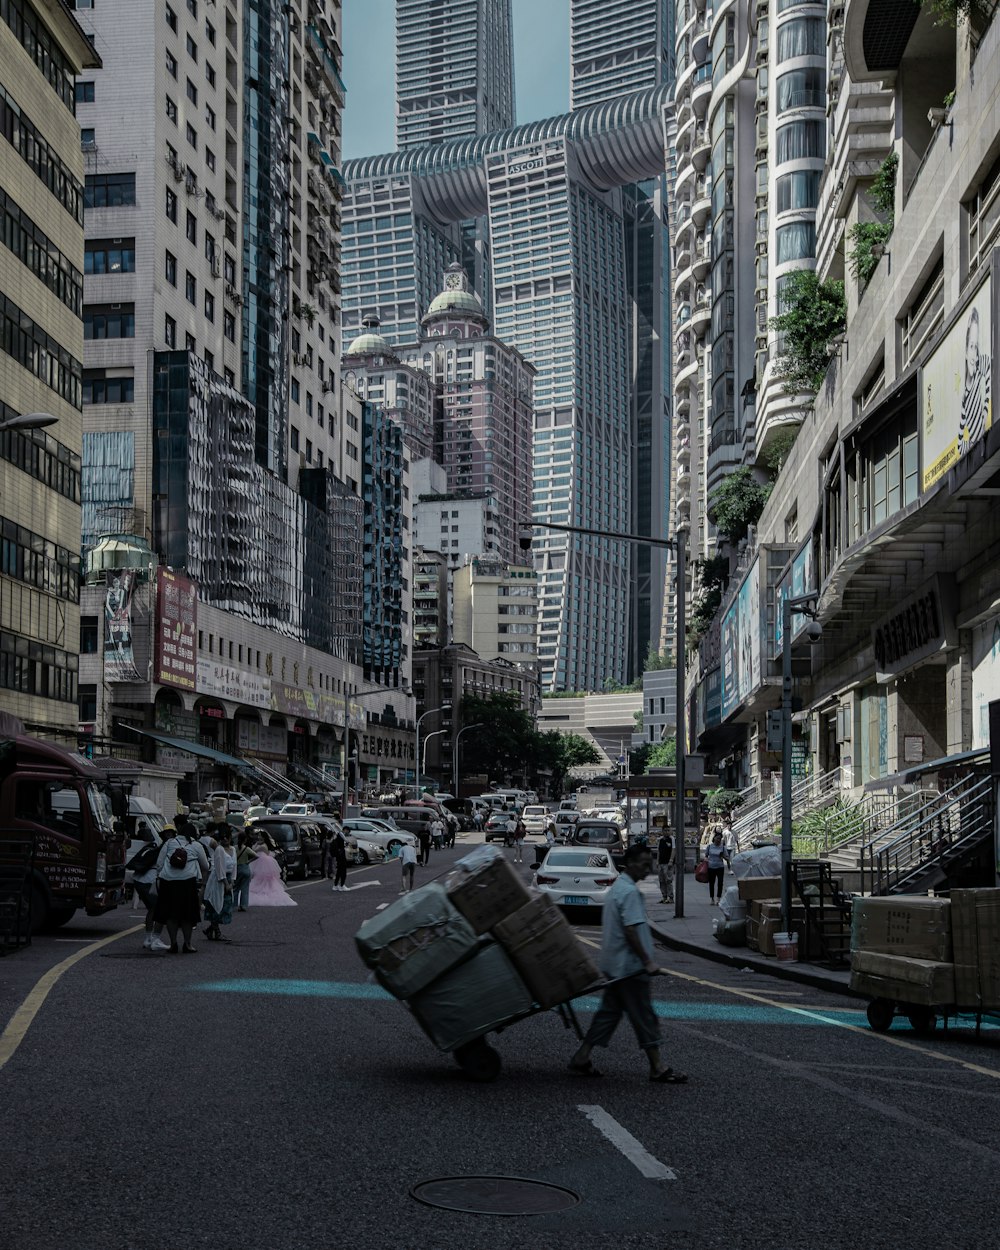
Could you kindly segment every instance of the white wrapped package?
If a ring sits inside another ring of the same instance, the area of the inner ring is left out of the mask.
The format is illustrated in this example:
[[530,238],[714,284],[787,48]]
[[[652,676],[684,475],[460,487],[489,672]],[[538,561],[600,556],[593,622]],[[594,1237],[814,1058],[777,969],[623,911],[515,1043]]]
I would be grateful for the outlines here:
[[739,896],[739,887],[734,884],[725,889],[720,902],[720,908],[725,919],[734,921],[745,920],[746,916],[746,903]]
[[781,852],[779,847],[767,846],[740,852],[732,857],[731,866],[736,879],[743,879],[749,877],[781,877]]

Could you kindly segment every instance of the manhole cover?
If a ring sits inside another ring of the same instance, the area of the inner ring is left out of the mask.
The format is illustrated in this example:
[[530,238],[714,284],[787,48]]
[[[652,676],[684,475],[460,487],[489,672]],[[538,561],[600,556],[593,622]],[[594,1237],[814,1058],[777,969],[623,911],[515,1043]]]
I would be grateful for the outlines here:
[[580,1201],[579,1195],[563,1187],[525,1178],[496,1176],[441,1177],[419,1183],[411,1189],[411,1196],[423,1203],[434,1207],[468,1213],[507,1216],[525,1216],[555,1213],[577,1205]]

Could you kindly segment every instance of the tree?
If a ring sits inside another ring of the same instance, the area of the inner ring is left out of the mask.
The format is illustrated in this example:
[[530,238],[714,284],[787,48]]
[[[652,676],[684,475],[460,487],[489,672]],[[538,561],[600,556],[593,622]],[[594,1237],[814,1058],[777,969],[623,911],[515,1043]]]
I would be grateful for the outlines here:
[[548,770],[551,774],[551,785],[554,793],[562,793],[565,774],[573,767],[599,764],[602,758],[591,742],[579,735],[571,733],[563,734],[556,731],[548,731],[544,733],[536,733],[533,755],[533,764]]
[[651,748],[647,754],[645,772],[660,768],[670,768],[676,766],[677,759],[676,736],[664,740],[657,744],[652,744]]
[[830,362],[829,343],[846,329],[846,304],[843,282],[831,279],[821,283],[815,270],[797,270],[783,278],[780,299],[781,313],[770,320],[769,327],[784,336],[780,366],[785,392],[792,395],[807,394],[815,395],[819,389]]
[[675,665],[675,658],[668,652],[659,652],[655,647],[652,641],[650,641],[643,669],[644,673],[672,669]]
[[757,522],[771,493],[772,483],[761,483],[755,479],[749,466],[741,465],[728,474],[710,496],[708,514],[718,531],[723,534],[735,545],[746,537],[749,527]]
[[502,693],[488,698],[466,695],[461,700],[461,725],[477,724],[482,727],[469,733],[463,743],[468,771],[485,772],[494,780],[505,780],[512,774],[522,772],[530,759],[533,741],[537,736],[531,715],[522,707],[519,696],[513,693]]
[[729,570],[729,559],[724,556],[716,556],[703,560],[696,561],[696,569],[698,585],[687,624],[687,643],[689,648],[694,648],[707,631],[721,604],[723,591],[728,580]]

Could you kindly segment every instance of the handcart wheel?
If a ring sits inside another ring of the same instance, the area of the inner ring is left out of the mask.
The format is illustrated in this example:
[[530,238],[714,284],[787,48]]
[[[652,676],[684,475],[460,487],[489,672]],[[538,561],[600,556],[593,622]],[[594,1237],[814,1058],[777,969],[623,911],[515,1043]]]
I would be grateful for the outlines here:
[[925,1034],[933,1032],[937,1024],[937,1016],[931,1008],[913,1008],[906,1012],[907,1018],[913,1030],[918,1033]]
[[895,1011],[893,1002],[887,999],[877,998],[870,1002],[867,1009],[867,1017],[870,1027],[877,1032],[887,1032],[891,1026]]
[[456,1049],[453,1053],[456,1061],[464,1073],[475,1082],[486,1083],[494,1081],[500,1074],[502,1063],[500,1054],[482,1038],[478,1038]]

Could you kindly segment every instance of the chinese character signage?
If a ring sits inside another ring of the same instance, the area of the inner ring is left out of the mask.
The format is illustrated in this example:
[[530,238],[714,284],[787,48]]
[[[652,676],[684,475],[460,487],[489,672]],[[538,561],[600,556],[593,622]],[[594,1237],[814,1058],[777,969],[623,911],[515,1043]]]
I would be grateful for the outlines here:
[[105,680],[109,682],[133,682],[142,680],[135,663],[132,634],[132,599],[134,591],[136,572],[131,569],[108,570],[107,577],[108,587],[105,602],[104,657]]
[[271,708],[271,683],[270,679],[219,661],[201,658],[197,662],[197,692],[260,708]]
[[192,691],[196,688],[197,593],[195,583],[161,567],[157,575],[156,680],[161,683]]

